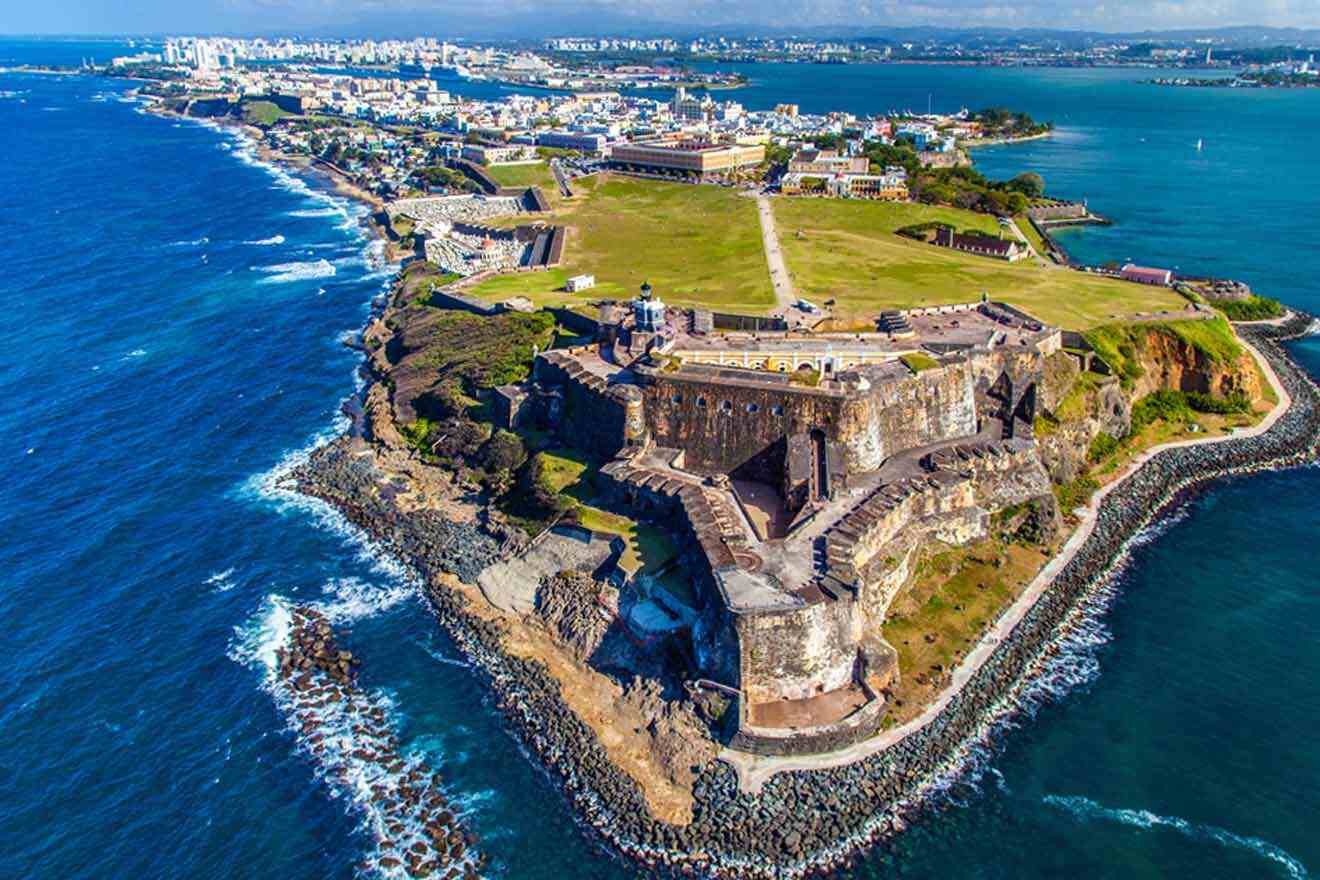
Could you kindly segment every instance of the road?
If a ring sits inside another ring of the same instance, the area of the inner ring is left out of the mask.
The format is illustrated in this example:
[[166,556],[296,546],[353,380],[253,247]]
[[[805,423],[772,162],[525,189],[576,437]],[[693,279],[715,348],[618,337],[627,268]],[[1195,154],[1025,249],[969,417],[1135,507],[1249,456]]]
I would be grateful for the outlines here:
[[571,198],[573,194],[566,176],[557,159],[551,159],[549,163],[555,180],[561,193],[564,198]]
[[1024,246],[1032,257],[1036,257],[1047,263],[1054,264],[1044,254],[1040,254],[1033,246],[1031,242],[1022,231],[1018,225],[1016,219],[1011,219],[1008,226],[1016,237]]
[[756,196],[763,239],[763,245],[776,299],[777,308],[788,309],[795,305],[798,299],[784,261],[778,238],[770,198],[762,192]]

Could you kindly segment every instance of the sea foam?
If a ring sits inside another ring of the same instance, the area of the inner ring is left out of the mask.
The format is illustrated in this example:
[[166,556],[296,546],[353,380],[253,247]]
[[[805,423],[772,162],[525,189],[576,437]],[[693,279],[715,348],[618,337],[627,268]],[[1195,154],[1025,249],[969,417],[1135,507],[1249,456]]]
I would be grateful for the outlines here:
[[286,283],[330,277],[336,275],[337,269],[329,260],[321,259],[314,261],[283,263],[259,268],[259,271],[268,273],[268,277],[263,279],[263,283]]
[[1109,808],[1083,796],[1046,795],[1042,800],[1046,804],[1063,810],[1081,821],[1108,821],[1144,830],[1161,828],[1169,829],[1192,839],[1210,841],[1225,847],[1247,850],[1279,865],[1285,876],[1299,880],[1307,880],[1310,875],[1305,865],[1280,847],[1258,838],[1241,835],[1212,825],[1194,823],[1179,817],[1162,815],[1143,809]]
[[300,209],[288,212],[288,216],[298,218],[319,218],[340,216],[344,213],[337,208],[331,207],[311,209]]
[[[271,696],[299,750],[312,758],[316,774],[334,798],[343,801],[361,819],[361,831],[373,840],[369,860],[374,876],[409,877],[405,863],[409,853],[423,851],[440,872],[455,866],[461,874],[475,869],[475,855],[470,849],[458,856],[432,847],[439,781],[422,750],[401,751],[396,734],[400,719],[393,698],[382,689],[339,688],[313,675],[298,688],[279,675],[279,652],[290,648],[294,626],[293,609],[288,599],[271,593],[246,625],[237,628],[228,653],[231,659],[260,673],[262,690]],[[449,802],[449,809],[460,817],[495,795],[484,790],[471,797]]]

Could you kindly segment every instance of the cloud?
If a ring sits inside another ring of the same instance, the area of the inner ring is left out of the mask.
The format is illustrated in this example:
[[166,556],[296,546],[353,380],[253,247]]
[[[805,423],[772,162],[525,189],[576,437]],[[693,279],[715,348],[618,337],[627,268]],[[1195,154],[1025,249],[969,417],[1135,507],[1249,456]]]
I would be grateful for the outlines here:
[[[327,33],[400,35],[451,33],[455,35],[493,33],[540,35],[632,30],[731,28],[817,31],[823,28],[876,28],[908,26],[1038,28],[1113,31],[1258,25],[1320,29],[1320,3],[1315,0],[978,0],[616,0],[284,0],[49,0],[40,4],[26,4],[14,14],[26,17],[28,31],[62,29],[87,32],[162,31],[242,31],[251,33],[314,30]],[[22,22],[0,22],[10,32],[24,29]]]
[[892,0],[616,0],[506,0],[500,3],[472,0],[226,0],[233,11],[243,11],[254,17],[323,23],[336,19],[367,23],[374,17],[416,16],[425,21],[439,17],[474,23],[521,21],[527,30],[558,32],[557,21],[650,24],[670,23],[691,28],[707,26],[789,29],[828,26],[875,27],[917,25],[950,26],[1081,28],[1109,31],[1127,31],[1150,28],[1214,27],[1232,25],[1320,27],[1320,3],[1310,0],[1112,0],[1097,5],[1093,0],[927,0],[909,3]]

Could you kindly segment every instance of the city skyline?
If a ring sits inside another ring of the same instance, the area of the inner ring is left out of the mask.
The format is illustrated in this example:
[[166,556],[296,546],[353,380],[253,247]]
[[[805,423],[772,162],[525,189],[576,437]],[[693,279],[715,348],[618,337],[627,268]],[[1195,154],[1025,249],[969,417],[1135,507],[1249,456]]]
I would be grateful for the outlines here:
[[48,3],[9,10],[0,20],[0,32],[14,34],[239,33],[249,34],[302,32],[322,36],[400,36],[442,31],[476,37],[535,37],[576,34],[599,35],[611,32],[635,34],[695,33],[705,29],[739,28],[748,33],[819,32],[833,28],[843,35],[900,28],[929,27],[955,30],[1046,30],[1115,33],[1192,29],[1211,30],[1242,26],[1299,29],[1320,28],[1320,6],[1295,0],[1212,0],[1206,3],[1168,2],[1154,4],[1129,0],[1101,4],[1031,0],[1008,7],[993,0],[932,0],[917,4],[815,0],[805,5],[784,0],[680,3],[675,0],[640,0],[636,2],[549,0],[533,5],[522,2],[491,4],[465,0],[369,0],[212,0],[188,5],[146,0],[127,5],[73,0],[54,0]]

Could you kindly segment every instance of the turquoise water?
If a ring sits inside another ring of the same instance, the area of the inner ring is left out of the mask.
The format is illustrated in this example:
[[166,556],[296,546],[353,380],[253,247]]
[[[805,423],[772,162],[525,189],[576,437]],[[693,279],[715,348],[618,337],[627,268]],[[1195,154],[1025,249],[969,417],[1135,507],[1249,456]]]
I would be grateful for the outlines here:
[[[492,860],[491,874],[514,878],[625,877],[629,872],[582,841],[557,797],[517,750],[407,579],[324,507],[276,492],[273,479],[299,455],[343,426],[338,407],[353,387],[357,357],[340,342],[360,326],[389,276],[356,224],[360,210],[311,183],[260,166],[231,134],[150,116],[121,99],[126,86],[103,81],[0,75],[1,302],[10,332],[0,364],[4,546],[0,549],[0,663],[0,877],[350,877],[372,848],[371,811],[321,774],[271,693],[267,666],[285,602],[317,602],[343,627],[345,644],[364,659],[363,685],[386,707],[406,751],[438,767]],[[1311,568],[1320,474],[1306,469],[1227,482],[1193,500],[1142,547],[1064,666],[949,806],[872,856],[862,874],[880,877],[1304,877],[1320,866],[1320,754],[1310,741],[1320,719],[1316,639],[1320,608]],[[1118,225],[1075,234],[1068,244],[1086,259],[1127,258],[1221,271],[1298,305],[1320,308],[1308,278],[1320,265],[1308,132],[1320,116],[1315,93],[1163,91],[1111,72],[760,66],[742,99],[879,109],[923,105],[929,88],[938,107],[1007,103],[1062,124],[1056,140],[981,154],[993,174],[1039,167],[1054,191],[1086,196]],[[0,42],[0,60],[73,60],[90,52],[82,46]],[[1320,345],[1301,342],[1297,356],[1320,371]],[[1184,150],[1200,136],[1207,144],[1200,158]]]

